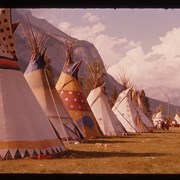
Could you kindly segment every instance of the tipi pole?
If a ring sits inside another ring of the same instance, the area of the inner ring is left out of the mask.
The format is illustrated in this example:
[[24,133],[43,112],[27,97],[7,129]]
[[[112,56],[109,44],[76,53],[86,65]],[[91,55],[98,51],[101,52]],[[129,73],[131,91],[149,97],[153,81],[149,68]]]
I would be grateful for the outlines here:
[[50,85],[46,72],[46,69],[44,69],[44,71],[45,75],[49,90],[50,90],[50,92],[53,102],[55,108],[60,122],[61,122],[62,128],[66,139],[69,145],[69,141],[66,133],[64,127],[63,123],[62,123],[58,109],[56,105],[56,103],[53,96]]

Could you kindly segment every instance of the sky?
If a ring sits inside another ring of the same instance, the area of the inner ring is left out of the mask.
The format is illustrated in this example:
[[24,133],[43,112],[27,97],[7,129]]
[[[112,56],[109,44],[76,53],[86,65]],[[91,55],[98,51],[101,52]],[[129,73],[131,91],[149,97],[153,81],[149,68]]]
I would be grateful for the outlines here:
[[103,60],[109,74],[113,75],[115,78],[119,78],[119,74],[124,71],[126,75],[137,88],[147,89],[151,87],[156,87],[160,86],[175,89],[180,89],[180,13],[180,9],[167,9],[159,8],[152,9],[144,8],[120,8],[114,9],[108,8],[100,9],[96,8],[92,9],[84,8],[86,9],[73,9],[75,8],[62,9],[50,8],[46,9],[40,8],[42,9],[30,9],[33,15],[39,18],[45,19],[50,23],[64,32],[80,40],[86,40],[94,44]]

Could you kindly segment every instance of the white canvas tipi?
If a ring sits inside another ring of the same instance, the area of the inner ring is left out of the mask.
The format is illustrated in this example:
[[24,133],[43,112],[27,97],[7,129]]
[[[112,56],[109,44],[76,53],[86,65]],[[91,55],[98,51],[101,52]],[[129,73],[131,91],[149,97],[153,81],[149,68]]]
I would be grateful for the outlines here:
[[61,139],[57,137],[51,125],[44,112],[31,90],[24,77],[22,72],[20,70],[15,52],[15,46],[13,38],[13,32],[11,20],[11,9],[7,8],[0,8],[0,23],[1,21],[0,30],[1,35],[0,38],[0,130],[0,159],[9,159],[47,155],[51,156],[64,154],[67,150],[64,145]]
[[91,75],[89,80],[92,87],[92,88],[87,98],[87,100],[100,128],[105,136],[120,136],[126,134],[127,132],[112,110],[108,101],[107,97],[104,93],[104,88],[103,88],[105,84],[104,78],[107,73],[103,63],[99,62],[98,60],[97,62],[88,66],[88,71],[90,71]]
[[147,112],[144,105],[143,104],[143,103],[140,98],[139,92],[136,90],[132,90],[132,100],[134,107],[139,114],[143,122],[148,129],[149,131],[153,131],[154,129],[154,125],[152,121],[144,112]]
[[113,107],[112,108],[113,111],[118,118],[119,120],[125,128],[127,132],[137,133],[142,132],[146,132],[148,131],[147,128],[143,122],[140,115],[136,110],[133,105],[132,101],[132,97],[131,92],[132,94],[132,88],[128,88],[120,93]]
[[152,119],[155,127],[156,125],[157,127],[157,124],[163,121],[164,121],[163,115],[162,111],[158,111],[160,112],[155,113],[152,115]]
[[126,129],[123,127],[121,123],[116,116],[110,107],[109,102],[108,104],[107,98],[103,92],[102,93],[101,87],[96,87],[95,89],[91,90],[90,94],[88,95],[87,100],[94,115],[102,131],[105,136],[119,136],[123,135],[127,133]]
[[176,121],[178,126],[180,125],[180,117],[179,113],[176,113],[174,119]]
[[24,74],[24,76],[28,83],[35,96],[42,107],[45,113],[50,121],[56,132],[61,138],[64,142],[71,142],[79,141],[79,142],[83,140],[83,136],[79,129],[78,128],[74,123],[63,102],[59,96],[54,83],[52,79],[48,73],[47,67],[47,63],[45,60],[45,51],[41,56],[39,44],[38,37],[38,35],[36,36],[32,30],[32,28],[29,28],[26,35],[32,40],[28,43],[31,43],[32,51],[32,56],[28,66]]

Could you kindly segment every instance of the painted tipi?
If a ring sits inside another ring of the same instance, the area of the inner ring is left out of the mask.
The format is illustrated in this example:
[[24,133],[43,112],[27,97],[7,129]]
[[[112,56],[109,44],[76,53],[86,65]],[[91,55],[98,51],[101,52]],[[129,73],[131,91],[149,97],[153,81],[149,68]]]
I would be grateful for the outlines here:
[[52,127],[43,110],[32,92],[23,75],[19,68],[18,61],[16,56],[15,47],[13,36],[13,31],[11,17],[11,8],[1,8],[0,11],[0,74],[0,159],[9,159],[29,157],[48,155],[52,156],[61,155],[68,151],[67,150],[64,145],[61,139],[57,137]]
[[102,137],[103,135],[91,110],[88,103],[81,86],[78,79],[78,74],[79,68],[82,62],[81,60],[74,63],[71,56],[72,56],[72,50],[71,45],[68,45],[66,63],[65,61],[64,67],[57,82],[56,87],[57,90],[64,103],[76,125],[81,129],[81,131],[86,138],[86,139],[93,138]]
[[40,51],[40,45],[44,44],[38,40],[42,40],[42,34],[39,34],[39,36],[33,32],[31,25],[29,23],[29,28],[26,29],[26,38],[27,36],[29,41],[28,41],[31,45],[32,54],[31,59],[24,73],[24,76],[33,92],[38,101],[42,107],[45,113],[50,121],[56,132],[61,138],[64,142],[74,142],[79,141],[79,142],[83,140],[83,135],[73,121],[71,117],[62,100],[59,96],[52,78],[50,75],[49,71],[50,65],[46,60],[50,60],[45,55],[45,50],[43,54]]

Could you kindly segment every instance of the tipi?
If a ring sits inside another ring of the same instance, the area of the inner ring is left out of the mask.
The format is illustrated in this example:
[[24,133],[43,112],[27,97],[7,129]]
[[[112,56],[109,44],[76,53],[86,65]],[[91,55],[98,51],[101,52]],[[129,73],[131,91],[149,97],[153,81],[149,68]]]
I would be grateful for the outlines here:
[[40,45],[42,46],[43,42],[39,40],[43,40],[42,35],[42,34],[38,36],[38,35],[34,33],[30,24],[27,24],[30,26],[24,31],[27,38],[28,36],[28,41],[31,46],[32,54],[31,59],[24,74],[24,76],[33,92],[38,101],[42,107],[45,113],[50,121],[56,132],[61,138],[64,142],[72,142],[79,141],[83,140],[83,135],[73,121],[64,104],[62,100],[59,96],[52,78],[50,76],[48,72],[48,66],[51,66],[47,63],[47,59],[45,62],[45,52],[42,54],[40,51]]
[[11,159],[18,158],[31,157],[45,155],[61,155],[68,151],[67,150],[64,145],[61,139],[57,137],[52,127],[43,110],[32,92],[23,75],[19,67],[18,62],[15,51],[15,46],[13,36],[13,31],[11,19],[11,8],[0,8],[0,20],[1,24],[0,29],[1,36],[0,37],[0,104],[0,125],[1,129],[0,134],[0,159]]
[[132,100],[132,87],[131,87],[127,89],[122,91],[119,95],[113,107],[112,108],[113,111],[118,118],[119,120],[125,128],[127,132],[137,133],[142,132],[148,132],[148,130],[144,123],[143,122],[140,115],[136,110],[133,105]]
[[164,121],[163,113],[164,112],[160,111],[158,112],[157,112],[152,115],[152,119],[155,127],[156,125],[157,127],[157,124],[162,122],[163,121]]
[[93,138],[102,137],[103,135],[91,110],[88,103],[81,86],[78,80],[78,74],[79,68],[82,62],[81,60],[74,63],[72,59],[72,44],[67,44],[66,63],[65,61],[64,67],[57,82],[56,87],[60,97],[63,101],[76,125],[80,128],[86,138],[86,139]]
[[180,117],[179,113],[176,113],[174,117],[174,119],[177,123],[177,126],[180,126]]
[[103,87],[104,83],[103,78],[103,68],[101,67],[97,68],[99,67],[97,66],[94,71],[94,68],[90,66],[89,67],[91,71],[91,79],[93,83],[93,85],[92,89],[89,94],[87,98],[87,100],[92,111],[102,131],[105,136],[119,136],[123,135],[127,133],[126,129],[123,127],[121,123],[116,116],[112,110],[109,104],[106,96],[103,91]]
[[150,114],[147,109],[147,107],[146,107],[142,96],[142,92],[143,90],[139,91],[137,91],[137,103],[140,108],[149,119],[150,119],[151,123],[153,123],[152,118]]
[[152,121],[144,112],[148,113],[147,112],[147,111],[141,99],[140,100],[140,96],[139,91],[138,91],[134,89],[133,91],[132,89],[132,100],[134,107],[139,114],[143,122],[148,129],[149,131],[153,131],[155,129],[154,126],[153,122]]

